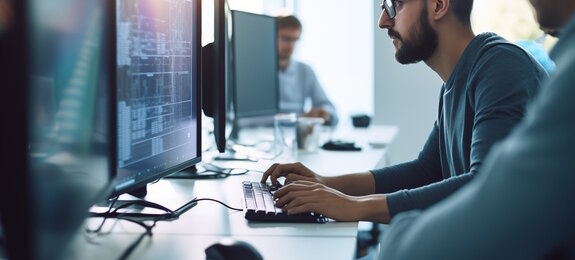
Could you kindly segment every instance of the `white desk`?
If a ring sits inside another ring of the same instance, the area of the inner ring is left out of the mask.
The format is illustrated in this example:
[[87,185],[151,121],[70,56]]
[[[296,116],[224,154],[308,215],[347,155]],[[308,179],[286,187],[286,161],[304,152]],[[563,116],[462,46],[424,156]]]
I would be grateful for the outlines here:
[[[324,224],[264,223],[247,222],[244,217],[244,213],[227,209],[221,205],[211,201],[200,201],[196,206],[185,213],[178,220],[170,222],[159,222],[153,230],[153,236],[145,238],[131,255],[131,259],[205,259],[204,249],[224,238],[232,238],[250,243],[263,255],[264,259],[355,259],[357,228],[357,222],[332,222]],[[242,208],[242,190],[241,182],[247,180],[259,181],[262,176],[260,172],[250,172],[245,175],[233,176],[218,180],[208,180],[164,179],[157,183],[148,185],[150,195],[160,195],[166,197],[179,196],[187,199],[193,197],[218,199],[233,207]],[[68,259],[114,259],[119,257],[126,248],[144,232],[143,227],[124,221],[119,221],[114,225],[115,220],[108,220],[104,230],[112,230],[111,234],[98,238],[98,244],[89,244],[80,233],[64,256]],[[331,175],[370,170],[377,164],[385,153],[385,149],[364,146],[361,152],[337,152],[320,150],[316,153],[304,153],[297,155],[299,160],[318,173]],[[242,167],[267,167],[261,163],[241,162]],[[91,226],[102,221],[99,219],[89,220]],[[224,164],[235,164],[239,162],[220,162]]]

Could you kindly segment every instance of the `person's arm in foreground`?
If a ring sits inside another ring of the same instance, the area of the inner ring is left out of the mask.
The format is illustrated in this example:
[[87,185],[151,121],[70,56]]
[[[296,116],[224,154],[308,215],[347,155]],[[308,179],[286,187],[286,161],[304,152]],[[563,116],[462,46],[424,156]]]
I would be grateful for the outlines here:
[[[316,212],[339,221],[358,221],[363,220],[384,223],[389,223],[391,217],[385,194],[373,194],[375,190],[375,174],[370,172],[350,174],[331,177],[325,177],[315,173],[300,163],[291,164],[274,164],[264,174],[261,181],[265,182],[269,177],[272,183],[276,183],[278,177],[285,177],[288,184],[275,192],[276,205],[283,208],[289,214],[297,214],[305,212]],[[438,149],[435,129],[431,134],[418,159],[411,162],[385,168],[386,180],[391,185],[385,185],[390,192],[403,188],[417,187],[441,178],[441,172],[438,159],[431,159],[439,153],[430,152]]]
[[[423,212],[410,212],[398,215],[392,222],[389,230],[385,232],[381,248],[381,259],[491,259],[496,258],[511,259],[541,258],[569,243],[572,247],[575,237],[575,205],[572,201],[575,196],[575,152],[575,121],[573,117],[575,92],[572,82],[575,82],[575,74],[566,70],[561,77],[554,78],[542,89],[547,92],[542,93],[523,123],[501,144],[490,153],[477,179],[447,199]],[[555,72],[561,74],[561,68]],[[572,58],[570,65],[575,65]]]
[[[284,164],[275,164],[265,171],[260,182],[266,182],[269,178],[272,184],[276,184],[279,177],[285,177],[285,184],[302,180],[319,183],[348,195],[357,196],[369,195],[375,193],[385,193],[397,191],[401,189],[406,189],[418,187],[441,180],[441,168],[438,149],[438,134],[437,126],[435,125],[417,159],[412,161],[392,166],[365,172],[340,175],[336,176],[321,176],[300,163]],[[384,185],[377,188],[375,183],[384,182]],[[332,162],[335,163],[346,163],[344,162]]]
[[[388,223],[390,219],[386,197],[384,194],[373,194],[375,190],[375,174],[368,172],[326,177],[317,174],[300,163],[292,164],[274,164],[264,174],[261,181],[265,182],[269,178],[274,185],[279,177],[285,177],[285,183],[290,183],[274,193],[274,197],[278,198],[276,205],[282,207],[290,214],[295,214],[312,211],[329,217],[339,221],[356,221],[361,220]],[[385,172],[386,176],[385,180],[391,184],[386,186],[389,193],[403,188],[417,187],[441,179],[441,171],[437,149],[437,129],[435,126],[417,160],[386,168]]]

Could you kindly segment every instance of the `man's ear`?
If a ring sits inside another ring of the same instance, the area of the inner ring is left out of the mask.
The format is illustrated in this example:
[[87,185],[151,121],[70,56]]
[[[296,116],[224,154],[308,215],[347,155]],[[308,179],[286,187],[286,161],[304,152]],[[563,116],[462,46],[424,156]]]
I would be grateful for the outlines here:
[[444,18],[448,13],[450,5],[450,0],[432,0],[432,6],[428,9],[432,10],[431,14],[431,19],[435,20],[439,20]]

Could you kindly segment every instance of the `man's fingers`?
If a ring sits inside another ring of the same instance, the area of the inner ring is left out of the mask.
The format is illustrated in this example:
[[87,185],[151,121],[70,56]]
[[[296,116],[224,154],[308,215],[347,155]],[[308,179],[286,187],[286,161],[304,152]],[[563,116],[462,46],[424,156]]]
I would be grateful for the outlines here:
[[287,204],[290,204],[294,202],[294,200],[295,200],[302,198],[300,197],[307,196],[308,191],[302,190],[297,190],[295,191],[291,191],[282,196],[278,197],[275,202],[277,207],[283,207]]
[[266,172],[262,178],[263,183],[269,177],[272,182],[272,184],[276,184],[279,177],[284,177],[289,174],[295,174],[309,177],[313,176],[307,168],[302,164],[296,161],[296,163],[282,164],[275,164],[270,167]]
[[309,182],[313,180],[313,178],[312,178],[298,174],[292,173],[285,175],[286,180],[285,178],[286,185],[288,183],[292,183],[298,181],[307,181]]
[[263,183],[265,183],[270,176],[273,171],[277,168],[279,164],[277,163],[275,163],[269,167],[264,173],[262,177],[260,182]]
[[319,214],[323,214],[319,212],[316,212],[319,210],[318,205],[317,203],[304,203],[296,206],[291,207],[291,206],[286,209],[288,215],[292,215],[310,212],[313,212]]

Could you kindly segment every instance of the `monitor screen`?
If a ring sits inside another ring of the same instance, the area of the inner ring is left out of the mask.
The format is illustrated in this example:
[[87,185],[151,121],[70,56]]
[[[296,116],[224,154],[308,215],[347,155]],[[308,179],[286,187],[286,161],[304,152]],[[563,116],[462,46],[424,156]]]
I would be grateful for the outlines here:
[[3,176],[0,186],[1,216],[10,259],[59,259],[70,240],[77,235],[91,205],[105,196],[115,169],[114,120],[114,91],[111,79],[109,24],[110,10],[104,1],[85,0],[63,1],[28,0],[24,1],[12,1],[13,24],[0,35],[0,70],[3,89],[1,107],[2,129],[1,127]]
[[117,113],[117,159],[118,174],[114,194],[119,194],[145,188],[146,184],[165,176],[192,166],[201,160],[201,97],[200,86],[201,74],[200,57],[201,43],[200,30],[201,22],[199,1],[193,0],[116,0],[116,49]]
[[232,40],[234,57],[233,62],[235,86],[234,97],[234,107],[236,118],[275,115],[278,111],[279,90],[278,83],[277,29],[275,17],[244,12],[234,10],[232,13],[233,21],[233,36]]

